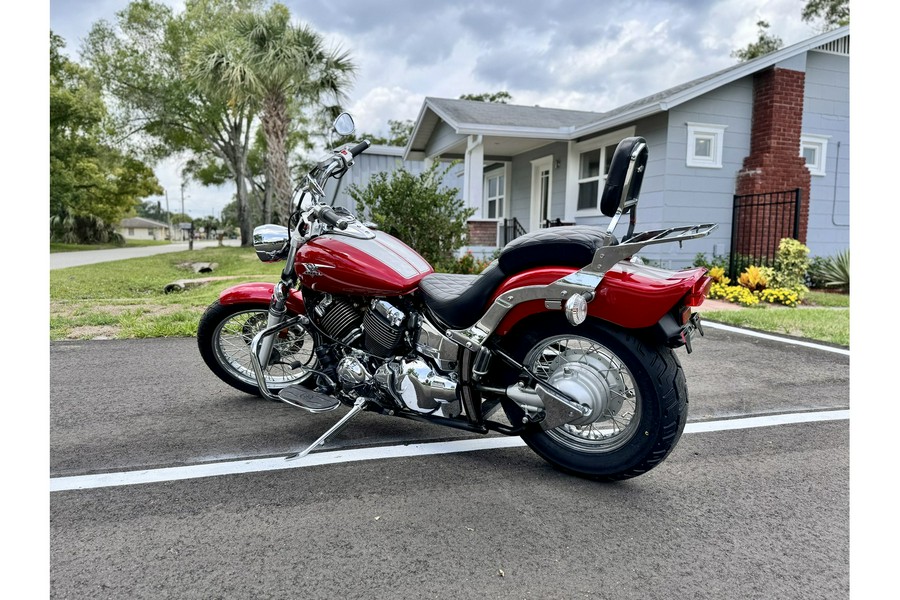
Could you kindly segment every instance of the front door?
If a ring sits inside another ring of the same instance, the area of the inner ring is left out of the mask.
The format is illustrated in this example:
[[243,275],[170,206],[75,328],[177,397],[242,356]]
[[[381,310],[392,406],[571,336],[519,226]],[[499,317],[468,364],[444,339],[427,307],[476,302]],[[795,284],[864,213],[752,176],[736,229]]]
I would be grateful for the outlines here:
[[548,156],[532,162],[531,209],[530,216],[529,231],[536,231],[550,218],[552,179],[553,156]]

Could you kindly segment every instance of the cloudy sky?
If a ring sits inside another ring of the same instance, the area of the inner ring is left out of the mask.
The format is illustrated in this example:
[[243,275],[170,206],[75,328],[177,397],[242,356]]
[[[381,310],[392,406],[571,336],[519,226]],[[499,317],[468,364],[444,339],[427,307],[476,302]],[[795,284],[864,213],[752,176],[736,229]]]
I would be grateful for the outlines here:
[[[359,70],[347,106],[357,119],[358,130],[385,135],[388,120],[415,119],[426,96],[454,98],[466,93],[508,91],[516,104],[598,111],[606,111],[638,98],[734,64],[731,52],[757,39],[757,20],[768,20],[771,32],[789,45],[817,34],[816,29],[799,18],[805,0],[608,0],[592,2],[565,0],[525,0],[509,1],[457,0],[450,2],[419,0],[369,0],[358,2],[339,2],[318,0],[285,0],[296,20],[306,22],[323,35],[329,44],[349,51]],[[115,13],[129,3],[125,0],[50,0],[50,28],[66,40],[69,54],[77,59],[80,42],[97,19],[113,20]],[[185,210],[193,217],[217,214],[231,199],[232,189],[205,189],[193,183],[186,190]],[[170,210],[180,210],[178,165],[170,160],[156,169],[162,185],[169,190]],[[182,0],[164,0],[178,9],[184,4]]]

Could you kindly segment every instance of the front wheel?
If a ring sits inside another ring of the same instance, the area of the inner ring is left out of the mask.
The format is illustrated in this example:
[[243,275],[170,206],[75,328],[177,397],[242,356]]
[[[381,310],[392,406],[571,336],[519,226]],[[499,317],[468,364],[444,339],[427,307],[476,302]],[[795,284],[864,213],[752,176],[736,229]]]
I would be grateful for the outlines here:
[[541,380],[549,383],[589,409],[589,413],[575,421],[549,430],[536,430],[522,436],[527,445],[543,458],[563,471],[592,479],[619,480],[637,476],[657,466],[674,448],[686,424],[688,395],[682,367],[671,349],[649,343],[621,329],[590,321],[577,327],[562,322],[546,323],[526,333],[518,346],[524,354],[523,363]]
[[[208,307],[201,319],[198,328],[198,344],[201,355],[209,368],[221,379],[233,387],[249,394],[261,395],[257,383],[251,360],[250,344],[257,333],[267,327],[268,307],[252,304],[221,304],[217,301]],[[311,333],[298,324],[276,333],[272,354],[265,372],[266,384],[270,390],[276,391],[289,385],[314,381],[313,374],[303,369],[316,369],[315,340]]]

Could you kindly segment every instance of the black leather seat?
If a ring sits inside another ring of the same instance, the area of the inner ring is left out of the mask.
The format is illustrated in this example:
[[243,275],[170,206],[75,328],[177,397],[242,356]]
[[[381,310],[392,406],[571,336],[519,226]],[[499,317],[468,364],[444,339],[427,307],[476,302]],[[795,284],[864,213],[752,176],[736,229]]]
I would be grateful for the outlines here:
[[528,269],[541,266],[568,266],[580,268],[590,264],[597,249],[603,246],[617,244],[616,238],[595,226],[567,226],[539,230],[519,237],[505,246],[496,262],[479,275],[468,275],[436,273],[426,276],[420,283],[420,289],[426,306],[445,324],[456,329],[465,328],[475,323],[486,310],[488,302],[502,282],[510,276]]

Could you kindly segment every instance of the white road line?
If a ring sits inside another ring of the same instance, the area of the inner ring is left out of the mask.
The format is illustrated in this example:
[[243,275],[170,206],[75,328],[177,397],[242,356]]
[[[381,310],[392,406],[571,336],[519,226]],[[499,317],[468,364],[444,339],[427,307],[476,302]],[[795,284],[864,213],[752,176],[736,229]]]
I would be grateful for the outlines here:
[[[295,461],[286,461],[284,457],[235,461],[145,470],[50,478],[50,492],[121,486],[270,471],[360,461],[456,453],[525,446],[519,437],[491,437],[447,442],[426,443],[314,453]],[[775,415],[690,423],[685,427],[685,433],[700,433],[790,424],[849,419],[849,409],[817,412]]]
[[846,349],[827,346],[811,342],[781,337],[713,322],[705,320],[702,323],[704,328],[708,327],[758,338],[811,348],[848,356],[850,356],[850,351]]

